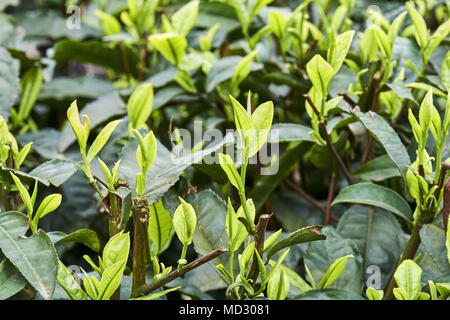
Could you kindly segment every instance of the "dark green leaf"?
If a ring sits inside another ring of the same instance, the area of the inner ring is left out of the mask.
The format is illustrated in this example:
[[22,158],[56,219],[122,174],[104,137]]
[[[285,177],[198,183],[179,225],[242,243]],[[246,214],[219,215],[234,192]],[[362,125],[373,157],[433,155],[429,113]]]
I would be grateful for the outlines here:
[[409,221],[412,221],[412,213],[409,205],[404,198],[403,198],[396,192],[391,189],[378,185],[370,183],[359,183],[354,185],[349,186],[342,190],[340,192],[334,200],[332,204],[333,205],[340,203],[354,203],[370,205],[385,209]]

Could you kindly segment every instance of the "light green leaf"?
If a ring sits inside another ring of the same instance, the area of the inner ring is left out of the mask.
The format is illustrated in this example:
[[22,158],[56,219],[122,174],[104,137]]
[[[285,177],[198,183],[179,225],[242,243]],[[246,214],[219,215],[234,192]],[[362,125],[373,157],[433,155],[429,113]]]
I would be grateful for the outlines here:
[[102,274],[97,296],[97,300],[108,300],[114,293],[121,283],[122,276],[126,266],[127,259],[123,259],[118,261],[113,264],[106,267],[105,268]]
[[198,14],[199,4],[199,0],[189,2],[178,10],[173,14],[171,19],[173,31],[183,36],[187,36],[188,34],[195,24]]
[[255,242],[250,243],[252,244],[247,245],[247,246],[242,253],[243,254],[238,255],[238,259],[240,270],[240,275],[245,278],[246,274],[248,270],[248,267],[252,259],[255,249]]
[[426,60],[428,61],[428,60],[432,55],[435,50],[440,44],[445,37],[450,33],[450,20],[447,20],[439,25],[439,27],[437,28],[433,34],[429,39],[428,44],[426,48],[423,53]]
[[132,131],[136,136],[139,142],[139,145],[136,151],[136,156],[137,162],[144,176],[152,165],[155,160],[156,156],[157,149],[156,144],[156,140],[152,130],[143,139],[139,132],[132,128]]
[[420,47],[424,50],[428,43],[428,30],[425,21],[418,11],[414,8],[411,2],[407,2],[406,7],[413,22],[413,23],[415,30],[415,34],[416,40]]
[[91,162],[97,154],[104,146],[107,142],[112,133],[115,129],[117,126],[122,120],[116,120],[111,122],[110,122],[103,128],[94,141],[89,149],[87,156],[87,162]]
[[432,90],[433,94],[437,95],[443,98],[446,98],[447,96],[446,94],[437,88],[431,85],[425,83],[419,82],[411,82],[406,85],[406,87],[411,88],[419,89],[425,91],[427,91]]
[[[11,176],[13,179],[19,191],[19,193],[27,209],[27,213],[30,220],[31,220],[33,212],[33,208],[34,204],[27,190],[18,177],[16,176],[11,172],[10,171]],[[36,185],[37,187],[37,182]]]
[[96,232],[92,230],[88,229],[80,229],[76,231],[69,234],[68,235],[62,232],[49,232],[48,234],[54,244],[57,244],[63,242],[75,242],[80,243],[85,245],[94,251],[98,253],[100,250],[100,244],[99,239]]
[[175,75],[175,81],[184,89],[188,92],[193,93],[197,93],[197,89],[196,89],[194,80],[191,77],[188,72],[184,71],[178,71]]
[[270,101],[262,104],[255,110],[250,119],[251,123],[251,127],[255,130],[256,141],[250,141],[250,145],[249,156],[250,157],[257,153],[264,144],[266,143],[268,135],[270,131],[273,119],[274,111],[273,103]]
[[352,30],[343,33],[336,37],[336,53],[331,59],[327,57],[327,59],[329,63],[333,68],[334,69],[334,73],[337,73],[341,67],[346,58],[347,54],[352,42],[354,35],[355,32]]
[[299,275],[297,273],[286,266],[280,264],[279,268],[280,268],[284,271],[286,276],[293,285],[303,293],[312,290],[313,288]]
[[94,13],[100,20],[102,24],[103,33],[107,36],[121,33],[122,29],[120,24],[118,20],[112,15],[105,12],[99,10],[95,10]]
[[219,161],[220,165],[224,171],[228,178],[231,184],[237,188],[239,190],[243,190],[243,187],[241,178],[235,167],[234,163],[230,156],[227,154],[223,154],[219,153]]
[[205,36],[200,36],[199,39],[199,45],[202,51],[206,52],[211,50],[212,44],[213,39],[216,33],[219,29],[221,24],[217,23],[210,28]]
[[239,223],[238,217],[232,206],[230,199],[228,199],[228,210],[226,220],[226,230],[229,239],[228,243],[229,251],[233,252],[237,251],[244,241],[248,235],[248,233],[244,225],[240,221]]
[[143,84],[136,88],[131,95],[128,101],[127,106],[127,112],[130,119],[129,128],[139,129],[143,125],[145,124],[151,113],[153,105],[154,99],[153,85],[151,83],[147,84]]
[[448,299],[448,298],[450,295],[450,283],[436,283],[436,288],[439,292],[440,294],[442,299]]
[[413,260],[407,259],[402,262],[397,269],[394,275],[395,280],[399,288],[406,293],[406,299],[411,300],[421,291],[421,280],[422,270]]
[[382,300],[384,294],[383,290],[378,290],[371,287],[368,287],[366,290],[366,296],[367,296],[369,300]]
[[325,275],[332,264],[341,257],[349,255],[354,255],[354,259],[347,260],[346,268],[338,279],[325,290],[330,290],[331,288],[348,290],[360,294],[363,288],[363,275],[365,270],[363,264],[363,259],[360,255],[359,250],[355,244],[351,239],[346,239],[339,235],[334,228],[330,226],[326,226],[320,231],[327,237],[322,241],[315,241],[310,243],[304,256],[304,264],[310,271],[307,279],[314,289],[316,286]]
[[430,127],[431,123],[432,114],[433,100],[433,95],[432,90],[428,90],[428,91],[423,100],[419,110],[419,121],[422,131],[423,135],[426,135]]
[[318,286],[319,289],[323,289],[328,287],[332,284],[341,276],[345,269],[348,257],[349,258],[354,258],[354,256],[352,255],[347,255],[336,260],[328,269]]
[[62,198],[61,194],[52,194],[43,199],[39,207],[36,212],[32,221],[32,223],[36,228],[40,219],[47,215],[49,213],[55,210],[60,206]]
[[81,153],[84,154],[86,150],[87,144],[87,140],[89,135],[90,127],[90,123],[89,118],[85,116],[85,121],[83,126],[80,120],[76,99],[71,105],[67,111],[67,117],[72,128],[76,136],[77,140],[79,144]]
[[81,288],[77,281],[76,281],[71,273],[61,261],[59,261],[59,265],[57,279],[58,284],[62,287],[72,300],[87,300],[87,297],[85,293]]
[[185,55],[185,51],[187,46],[187,42],[184,37],[174,33],[165,33],[163,34],[158,34],[150,36],[149,39],[150,41],[161,54],[170,62],[176,66],[179,66]]
[[247,136],[251,137],[252,131],[252,125],[251,116],[238,101],[230,95],[230,99],[232,104],[234,115],[235,125],[239,133],[243,143],[245,142],[245,137]]
[[159,201],[151,205],[149,209],[150,219],[148,225],[148,232],[152,247],[151,246],[151,251],[152,255],[158,255],[165,251],[170,244],[174,231],[172,222],[172,218],[170,214],[165,208],[161,198]]
[[127,259],[128,257],[130,245],[130,240],[129,233],[119,233],[110,239],[104,248],[102,257],[103,265],[105,269],[119,262]]
[[407,12],[405,11],[403,12],[395,18],[390,27],[388,33],[388,37],[389,41],[393,47],[393,45],[395,40],[398,35],[399,32],[402,25],[407,14]]
[[286,27],[286,20],[282,12],[271,10],[268,15],[268,22],[271,29],[274,34],[281,40],[283,39],[287,28]]
[[100,281],[96,278],[93,276],[86,276],[83,280],[83,286],[87,294],[94,300],[98,300],[98,291],[100,287]]
[[334,68],[317,53],[308,63],[306,66],[307,73],[311,82],[315,88],[320,91],[325,98],[328,94],[328,88],[334,74]]
[[28,70],[23,76],[20,84],[21,90],[21,99],[17,115],[20,121],[25,120],[29,115],[38,97],[42,84],[43,79],[42,72],[41,68],[37,67],[33,67]]
[[238,64],[235,70],[232,78],[230,84],[231,88],[237,88],[242,81],[248,76],[251,70],[251,65],[254,58],[258,55],[258,51],[254,50],[247,55],[243,58],[241,60]]
[[371,27],[374,29],[374,33],[376,37],[378,45],[381,50],[381,51],[385,57],[389,60],[391,59],[392,55],[392,45],[389,41],[388,37],[384,31],[379,27],[375,25]]
[[173,219],[173,225],[176,233],[179,239],[184,245],[188,245],[192,242],[192,238],[194,233],[197,221],[196,214],[191,204],[187,203],[180,197],[181,204],[177,208],[174,214]]
[[263,250],[264,252],[271,248],[275,243],[278,239],[282,232],[282,229],[280,229],[276,232],[275,232],[271,235],[264,241],[264,245]]
[[285,300],[289,290],[289,279],[286,275],[283,269],[277,268],[272,275],[268,283],[267,288],[267,297],[272,300]]
[[168,289],[153,293],[149,295],[137,298],[131,299],[132,300],[153,300],[157,299],[166,294],[177,290],[181,288],[181,286],[177,286],[179,287],[176,287]]

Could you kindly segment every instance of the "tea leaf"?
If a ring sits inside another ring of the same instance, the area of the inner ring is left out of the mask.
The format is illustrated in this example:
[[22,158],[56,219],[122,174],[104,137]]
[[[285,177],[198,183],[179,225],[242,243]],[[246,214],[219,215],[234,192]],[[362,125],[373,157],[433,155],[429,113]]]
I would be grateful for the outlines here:
[[179,198],[181,203],[176,210],[173,217],[173,225],[178,238],[184,245],[188,245],[192,242],[192,238],[194,233],[197,221],[196,214],[192,206],[181,198]]
[[16,294],[26,286],[27,282],[16,268],[5,258],[0,264],[0,299],[5,300],[10,297]]
[[19,121],[22,121],[28,117],[38,97],[42,84],[43,79],[42,72],[41,68],[35,67],[28,70],[23,77],[20,84],[21,88],[21,98],[17,116],[18,116]]
[[102,259],[104,268],[107,268],[125,260],[127,260],[130,246],[130,240],[129,233],[119,233],[114,236],[110,239],[106,245],[103,250],[103,257]]
[[406,7],[413,22],[415,30],[415,35],[417,42],[422,49],[423,49],[427,46],[428,42],[428,30],[425,21],[418,11],[416,10],[410,2],[406,2]]
[[18,225],[24,222],[23,217],[20,213],[10,211],[2,214],[3,219],[0,219],[0,248],[9,261],[15,265],[24,277],[41,295],[45,299],[50,299],[54,292],[58,268],[58,260],[55,248],[47,235],[42,231],[27,238],[23,237],[25,234],[18,234]]
[[148,225],[148,230],[149,238],[152,244],[151,251],[152,255],[158,255],[165,251],[170,244],[174,231],[172,222],[172,218],[170,214],[165,208],[161,199],[159,201],[151,205],[149,210],[150,218]]
[[305,227],[291,233],[287,236],[273,245],[267,254],[267,260],[269,260],[274,254],[283,249],[300,243],[322,240],[326,238],[325,236],[319,233],[321,227]]
[[87,156],[87,162],[91,162],[98,153],[104,146],[117,126],[122,120],[116,120],[109,123],[103,128],[94,141],[89,149]]
[[345,188],[337,195],[332,204],[333,205],[340,203],[356,203],[370,205],[385,209],[408,221],[412,221],[412,213],[409,204],[396,192],[391,189],[378,185],[370,183],[357,183],[359,184],[352,185]]
[[173,33],[167,33],[163,34],[158,34],[150,36],[149,39],[150,41],[161,54],[170,62],[176,66],[179,66],[181,62],[185,55],[185,51],[187,46],[187,42],[184,37]]
[[57,280],[58,284],[62,287],[72,300],[87,300],[87,296],[78,283],[74,278],[71,273],[61,261],[59,261]]
[[151,113],[154,100],[153,85],[150,83],[141,85],[136,89],[133,92],[128,101],[127,106],[127,112],[130,119],[129,128],[139,129],[143,125],[145,124]]
[[198,0],[194,1],[191,1],[176,11],[172,16],[171,21],[172,21],[173,31],[183,36],[187,36],[190,31],[193,27],[197,18],[199,5],[199,1]]
[[347,255],[336,260],[328,269],[318,286],[318,288],[322,289],[328,287],[336,281],[342,274],[344,272],[348,257],[349,258],[354,258],[354,256],[352,255]]
[[321,92],[323,96],[328,96],[328,88],[334,74],[334,70],[332,66],[319,55],[317,53],[308,63],[306,66],[307,73],[311,82],[315,88]]
[[412,260],[407,259],[403,261],[399,266],[395,272],[394,277],[399,289],[403,290],[402,291],[401,295],[408,300],[411,300],[415,298],[417,294],[421,292],[421,277],[422,271],[418,265]]

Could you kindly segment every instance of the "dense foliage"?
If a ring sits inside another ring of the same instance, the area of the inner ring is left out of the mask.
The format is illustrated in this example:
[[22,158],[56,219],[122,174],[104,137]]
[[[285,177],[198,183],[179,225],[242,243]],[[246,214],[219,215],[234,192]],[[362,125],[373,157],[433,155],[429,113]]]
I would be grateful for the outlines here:
[[450,139],[447,134],[450,126],[450,2],[442,0],[389,1],[339,0],[109,0],[28,1],[0,0],[0,299],[71,299],[75,300],[160,299],[393,299],[447,299],[450,294],[450,241],[446,231],[450,207]]

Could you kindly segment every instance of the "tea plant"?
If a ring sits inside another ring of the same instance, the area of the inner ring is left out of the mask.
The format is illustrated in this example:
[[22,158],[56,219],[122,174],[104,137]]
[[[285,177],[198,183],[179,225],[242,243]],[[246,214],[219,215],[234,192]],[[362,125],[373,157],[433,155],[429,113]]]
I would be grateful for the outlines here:
[[[0,6],[0,299],[144,300],[163,299],[292,299],[446,300],[449,296],[448,219],[450,211],[450,158],[448,133],[450,126],[450,56],[448,52],[450,28],[448,1],[418,0],[404,2],[348,0],[324,1],[120,0],[71,1],[61,4],[51,1],[4,1]],[[78,9],[64,17],[69,7]]]

